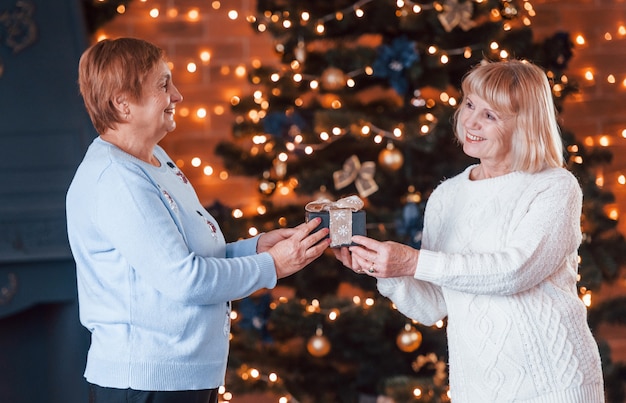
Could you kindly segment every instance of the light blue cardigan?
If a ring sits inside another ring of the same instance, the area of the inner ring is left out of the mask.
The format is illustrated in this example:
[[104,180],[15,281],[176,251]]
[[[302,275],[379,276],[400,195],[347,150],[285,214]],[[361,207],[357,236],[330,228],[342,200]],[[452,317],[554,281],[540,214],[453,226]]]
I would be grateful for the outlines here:
[[145,390],[189,390],[213,388],[223,385],[228,355],[230,323],[230,301],[247,296],[260,288],[274,288],[277,280],[273,261],[268,252],[256,254],[257,237],[227,244],[214,218],[202,207],[192,186],[160,146],[155,148],[155,155],[162,165],[155,168],[97,137],[91,144],[69,188],[66,201],[68,234],[71,248],[76,263],[80,321],[92,333],[85,374],[88,382],[106,387]]

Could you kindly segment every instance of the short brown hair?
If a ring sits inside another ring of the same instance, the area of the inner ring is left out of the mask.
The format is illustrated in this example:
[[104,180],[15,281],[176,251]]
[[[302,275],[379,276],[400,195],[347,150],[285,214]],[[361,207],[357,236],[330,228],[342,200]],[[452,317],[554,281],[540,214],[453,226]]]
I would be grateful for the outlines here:
[[97,132],[102,135],[108,128],[114,128],[117,123],[121,122],[118,110],[114,107],[113,100],[116,95],[122,93],[128,95],[133,101],[141,98],[144,79],[160,61],[164,60],[164,53],[162,49],[151,43],[144,40],[133,38],[119,38],[117,39],[105,39],[93,45],[82,54],[79,63],[78,81],[80,91],[86,108]]
[[[537,172],[550,167],[564,167],[563,145],[556,117],[556,110],[550,86],[545,72],[539,67],[529,62],[517,60],[496,62],[485,62],[475,67],[467,73],[462,82],[462,92],[465,97],[473,94],[481,98],[494,108],[496,112],[514,119],[511,154],[512,159],[510,168],[514,171]],[[455,113],[455,133],[459,141],[464,142],[465,132],[458,118],[459,113],[466,106],[464,101]]]

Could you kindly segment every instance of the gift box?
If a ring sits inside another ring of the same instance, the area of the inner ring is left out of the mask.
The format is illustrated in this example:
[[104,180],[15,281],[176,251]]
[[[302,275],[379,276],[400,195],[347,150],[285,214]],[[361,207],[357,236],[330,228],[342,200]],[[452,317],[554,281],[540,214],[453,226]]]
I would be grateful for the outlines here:
[[348,246],[352,244],[351,239],[352,235],[361,235],[366,236],[366,214],[362,209],[364,205],[363,201],[357,196],[351,196],[335,201],[331,201],[327,199],[321,199],[308,203],[305,207],[307,222],[316,217],[320,217],[322,221],[320,225],[313,231],[315,232],[323,228],[329,228],[330,231],[329,236],[331,240],[330,248],[338,248],[344,246]]

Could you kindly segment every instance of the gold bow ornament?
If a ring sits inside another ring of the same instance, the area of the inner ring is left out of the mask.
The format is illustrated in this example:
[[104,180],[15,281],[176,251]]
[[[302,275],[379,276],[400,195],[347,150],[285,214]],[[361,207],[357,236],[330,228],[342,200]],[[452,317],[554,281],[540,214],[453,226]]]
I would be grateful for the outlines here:
[[353,155],[345,161],[341,170],[336,171],[333,173],[333,177],[335,188],[338,190],[343,188],[354,182],[359,194],[363,199],[376,192],[379,188],[374,180],[374,176],[376,167],[375,163],[371,161],[361,163],[359,159],[356,155]]
[[347,246],[351,244],[351,237],[354,235],[366,235],[366,228],[365,211],[361,210],[364,206],[363,202],[358,196],[354,195],[334,201],[324,198],[319,199],[308,203],[305,207],[307,222],[316,217],[320,217],[322,222],[316,231],[322,228],[329,228],[331,242],[330,247],[337,248],[335,247]]
[[451,32],[458,25],[463,31],[467,31],[471,29],[475,26],[475,22],[472,20],[473,10],[473,6],[472,1],[467,0],[461,3],[456,0],[445,0],[443,4],[443,11],[438,16],[440,23],[447,32]]

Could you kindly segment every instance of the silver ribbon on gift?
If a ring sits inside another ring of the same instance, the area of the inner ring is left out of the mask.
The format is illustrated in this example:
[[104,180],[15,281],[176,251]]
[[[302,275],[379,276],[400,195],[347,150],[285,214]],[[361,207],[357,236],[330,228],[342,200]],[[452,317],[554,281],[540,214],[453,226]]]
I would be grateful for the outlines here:
[[305,211],[318,213],[326,210],[329,214],[329,225],[331,244],[330,246],[333,247],[350,244],[352,235],[352,213],[361,210],[364,206],[363,201],[358,196],[354,195],[334,201],[324,198],[308,203],[305,207]]

